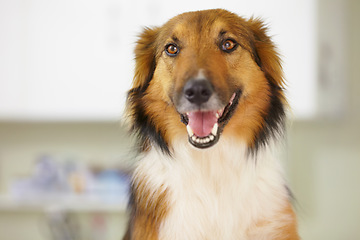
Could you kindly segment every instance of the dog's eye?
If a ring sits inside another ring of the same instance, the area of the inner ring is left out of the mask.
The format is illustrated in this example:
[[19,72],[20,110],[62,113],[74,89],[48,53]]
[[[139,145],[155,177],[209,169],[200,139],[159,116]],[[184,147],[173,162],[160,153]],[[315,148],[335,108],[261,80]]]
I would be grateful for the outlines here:
[[166,55],[172,56],[172,57],[177,55],[179,52],[179,48],[174,44],[168,44],[167,46],[166,44],[165,51],[168,54]]
[[221,49],[224,51],[229,53],[233,51],[237,48],[238,45],[234,40],[228,39],[224,41],[221,45]]

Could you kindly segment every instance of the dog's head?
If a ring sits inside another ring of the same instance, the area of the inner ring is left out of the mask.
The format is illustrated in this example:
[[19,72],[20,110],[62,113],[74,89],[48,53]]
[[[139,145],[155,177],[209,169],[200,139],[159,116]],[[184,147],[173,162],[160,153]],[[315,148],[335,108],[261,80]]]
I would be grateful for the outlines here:
[[138,133],[142,141],[142,146],[149,147],[151,142],[157,144],[163,151],[171,152],[171,142],[174,137],[184,137],[187,131],[189,143],[198,148],[207,148],[216,144],[222,135],[231,135],[242,139],[252,151],[265,143],[281,129],[283,120],[285,99],[283,93],[283,79],[280,60],[273,44],[266,34],[266,29],[261,21],[254,19],[246,20],[225,10],[218,9],[186,13],[176,16],[161,27],[144,30],[139,39],[135,50],[136,64],[133,86],[128,95],[128,112],[132,125],[132,129]]

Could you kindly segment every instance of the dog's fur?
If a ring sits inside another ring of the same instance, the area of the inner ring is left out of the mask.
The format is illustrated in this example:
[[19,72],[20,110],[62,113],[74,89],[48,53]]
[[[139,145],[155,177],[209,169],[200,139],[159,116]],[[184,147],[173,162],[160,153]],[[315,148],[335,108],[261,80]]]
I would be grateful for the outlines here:
[[[280,60],[273,43],[266,33],[266,29],[261,21],[253,18],[246,20],[225,10],[218,9],[186,13],[176,16],[161,27],[144,30],[139,39],[135,50],[136,60],[135,75],[132,88],[128,94],[127,113],[132,132],[138,136],[141,155],[133,175],[130,204],[131,214],[127,233],[124,239],[133,240],[201,240],[298,239],[295,215],[290,202],[291,198],[283,177],[278,161],[273,155],[273,147],[281,136],[284,127],[285,109],[287,105],[283,92],[284,82]],[[211,97],[201,102],[194,101],[186,90],[190,82],[199,82],[203,81],[210,92],[198,93]],[[205,126],[205,122],[211,123],[212,132]],[[217,129],[213,127],[216,112]],[[204,134],[195,133],[204,130]],[[203,123],[194,122],[202,119]],[[208,120],[206,114],[211,115]]]

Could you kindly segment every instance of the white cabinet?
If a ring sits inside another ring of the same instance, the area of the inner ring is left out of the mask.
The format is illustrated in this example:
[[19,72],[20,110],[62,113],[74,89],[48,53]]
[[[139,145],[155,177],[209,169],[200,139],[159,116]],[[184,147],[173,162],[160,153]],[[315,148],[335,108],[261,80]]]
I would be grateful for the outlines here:
[[109,4],[105,4],[101,1],[41,1],[36,0],[26,1],[16,0],[12,1],[1,1],[0,6],[0,53],[0,118],[14,120],[103,120],[116,119],[120,117],[126,90],[130,84],[133,68],[130,42],[135,38],[128,37],[129,41],[123,41],[130,32],[124,32],[124,36],[117,35],[117,28],[121,28],[120,15],[120,9],[111,9]]
[[[337,109],[342,109],[343,90],[338,91],[340,84],[332,79],[318,81],[318,76],[333,76],[334,69],[341,68],[334,59],[343,59],[336,56],[344,52],[336,48],[345,42],[336,35],[330,36],[334,29],[329,26],[327,33],[320,24],[326,24],[326,18],[319,18],[319,0],[274,1],[260,0],[249,1],[241,0],[195,2],[191,0],[185,0],[174,7],[169,7],[168,2],[164,0],[142,1],[90,0],[86,1],[78,0],[14,0],[0,2],[0,120],[114,120],[120,118],[127,90],[131,82],[133,70],[133,53],[134,43],[143,26],[157,26],[179,13],[186,11],[213,8],[226,8],[245,17],[257,16],[268,23],[269,31],[283,56],[284,68],[288,89],[288,97],[295,116],[299,118],[307,118],[315,116],[327,107],[333,108],[334,104],[327,104],[329,99],[338,104]],[[324,61],[319,59],[319,45],[322,50],[324,45],[327,53],[334,53]],[[337,0],[330,4],[335,10],[342,2]],[[321,64],[319,69],[318,59]]]

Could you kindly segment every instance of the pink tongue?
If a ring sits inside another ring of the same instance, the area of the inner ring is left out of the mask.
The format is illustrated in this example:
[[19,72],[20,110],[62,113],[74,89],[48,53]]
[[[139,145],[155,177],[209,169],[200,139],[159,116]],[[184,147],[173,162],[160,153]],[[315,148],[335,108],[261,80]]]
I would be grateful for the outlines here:
[[203,112],[197,111],[199,112],[191,112],[188,114],[189,122],[188,124],[191,128],[196,136],[200,137],[204,137],[209,135],[215,123],[217,122],[216,111]]

